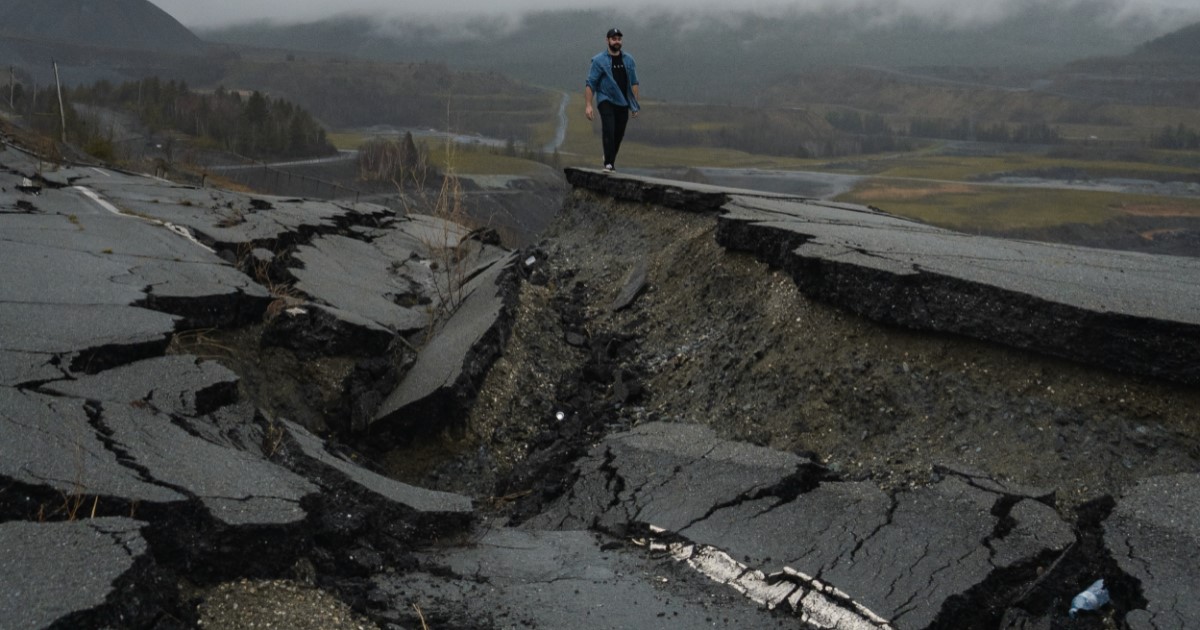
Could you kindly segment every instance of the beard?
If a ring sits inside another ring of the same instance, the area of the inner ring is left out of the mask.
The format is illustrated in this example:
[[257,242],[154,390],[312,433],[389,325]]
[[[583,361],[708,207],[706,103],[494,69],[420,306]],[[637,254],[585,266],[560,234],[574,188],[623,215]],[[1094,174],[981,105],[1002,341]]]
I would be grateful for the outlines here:
[[621,51],[622,45],[620,42],[615,44],[609,44],[609,50],[613,53],[617,53]]

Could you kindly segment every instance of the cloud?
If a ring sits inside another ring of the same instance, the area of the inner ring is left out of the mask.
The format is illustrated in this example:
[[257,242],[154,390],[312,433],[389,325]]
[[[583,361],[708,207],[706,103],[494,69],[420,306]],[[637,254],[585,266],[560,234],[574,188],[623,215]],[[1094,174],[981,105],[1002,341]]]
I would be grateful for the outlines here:
[[442,42],[468,41],[482,39],[504,37],[518,31],[522,25],[523,17],[521,13],[512,12],[505,14],[494,14],[484,13],[469,15],[434,15],[422,14],[411,16],[395,16],[376,19],[372,24],[375,34],[387,37],[404,38],[419,38],[423,41]]
[[[562,10],[596,10],[605,6],[579,0],[344,0],[334,3],[321,0],[150,0],[189,27],[208,28],[259,20],[281,23],[303,23],[340,15],[365,15],[380,18],[399,18],[416,26],[427,24],[441,26],[477,22],[484,18],[509,27],[519,23],[521,14],[533,11]],[[738,10],[762,13],[821,11],[857,12],[869,20],[882,23],[904,17],[920,17],[951,25],[966,25],[992,22],[1003,18],[1024,7],[1042,5],[1073,6],[1100,2],[1109,5],[1114,19],[1139,19],[1168,24],[1182,20],[1200,20],[1200,9],[1194,0],[993,0],[989,2],[966,2],[962,0],[748,0],[737,4]],[[681,12],[697,18],[731,12],[728,0],[647,0],[639,5],[638,11]],[[479,27],[467,27],[460,35],[468,34]],[[624,13],[637,15],[624,8]]]

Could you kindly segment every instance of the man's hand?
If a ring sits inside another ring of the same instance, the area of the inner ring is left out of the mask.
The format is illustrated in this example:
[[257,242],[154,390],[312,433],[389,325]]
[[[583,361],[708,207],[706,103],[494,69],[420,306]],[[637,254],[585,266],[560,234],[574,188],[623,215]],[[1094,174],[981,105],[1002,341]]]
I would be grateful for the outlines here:
[[594,120],[594,110],[592,105],[590,102],[586,104],[585,110],[585,114],[586,118],[590,121]]

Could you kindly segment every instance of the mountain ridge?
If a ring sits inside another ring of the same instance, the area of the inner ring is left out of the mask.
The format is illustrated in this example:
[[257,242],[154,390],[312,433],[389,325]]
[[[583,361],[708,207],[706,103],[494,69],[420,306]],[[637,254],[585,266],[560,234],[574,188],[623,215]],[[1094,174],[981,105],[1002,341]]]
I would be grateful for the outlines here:
[[115,83],[155,76],[166,78],[213,79],[220,66],[212,60],[222,54],[219,48],[206,43],[171,16],[147,0],[0,0],[0,58],[15,68],[17,80],[25,84],[44,84],[57,80],[49,60],[56,60],[62,84],[79,85],[105,80]]
[[[668,13],[648,14],[635,18],[598,10],[569,10],[529,13],[519,23],[502,25],[458,24],[469,37],[451,28],[348,15],[294,26],[261,22],[199,32],[211,42],[326,52],[390,61],[439,59],[462,69],[499,70],[524,81],[570,89],[581,85],[586,60],[603,46],[603,30],[616,20],[626,32],[626,49],[638,58],[643,81],[656,97],[676,100],[737,101],[779,76],[822,65],[867,65],[912,66],[944,65],[951,58],[956,65],[1054,67],[1088,57],[1123,55],[1164,32],[1162,26],[1146,18],[1118,19],[1110,2],[1089,2],[1066,8],[1034,5],[997,22],[961,25],[909,17],[883,21],[842,10],[771,15],[749,11],[724,15],[716,19]],[[676,73],[654,70],[677,67],[704,71]]]
[[1131,56],[1136,58],[1155,57],[1162,57],[1182,59],[1189,59],[1193,61],[1200,61],[1200,21],[1173,32],[1161,36],[1138,47]]
[[147,0],[94,0],[90,2],[76,2],[69,0],[0,0],[0,34],[38,40],[58,41],[75,45],[91,45],[108,48],[140,50],[174,54],[204,54],[207,44],[169,14]]

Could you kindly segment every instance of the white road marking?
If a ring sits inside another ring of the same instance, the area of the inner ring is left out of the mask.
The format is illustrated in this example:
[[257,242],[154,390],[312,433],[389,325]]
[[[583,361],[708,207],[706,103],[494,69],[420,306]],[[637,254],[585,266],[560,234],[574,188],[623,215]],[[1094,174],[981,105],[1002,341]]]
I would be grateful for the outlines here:
[[78,190],[106,210],[117,216],[144,220],[153,224],[160,225],[181,236],[207,251],[215,254],[215,250],[198,241],[186,227],[180,226],[161,220],[124,213],[94,191],[84,186],[73,186]]
[[[888,621],[852,599],[842,591],[813,577],[787,567],[781,572],[769,576],[738,561],[725,552],[712,546],[681,542],[664,543],[651,540],[640,539],[633,542],[656,551],[664,551],[712,580],[735,589],[753,601],[770,609],[786,604],[808,625],[833,630],[893,630]],[[665,533],[662,528],[651,526],[651,531],[656,534]]]
[[94,201],[104,209],[118,216],[131,216],[124,214],[118,209],[106,200],[100,197],[97,193],[86,187],[82,186],[75,186],[75,188]]

